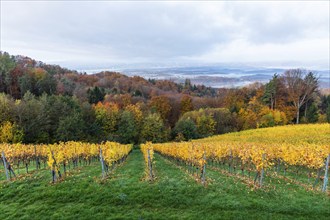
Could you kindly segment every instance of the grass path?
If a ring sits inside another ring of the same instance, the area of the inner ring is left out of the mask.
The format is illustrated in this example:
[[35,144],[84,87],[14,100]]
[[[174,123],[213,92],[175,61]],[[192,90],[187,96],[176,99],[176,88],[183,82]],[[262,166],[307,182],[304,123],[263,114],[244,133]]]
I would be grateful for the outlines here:
[[210,183],[205,187],[195,181],[185,170],[155,153],[155,168],[156,179],[152,184],[144,180],[144,172],[145,166],[142,154],[139,150],[133,150],[124,164],[116,168],[114,172],[108,180],[100,181],[101,169],[99,163],[83,167],[70,173],[62,183],[50,184],[51,176],[49,170],[44,170],[22,177],[18,180],[8,183],[0,181],[0,219],[60,219],[234,219],[311,219],[326,219],[330,214],[330,202],[329,197],[318,193],[308,192],[297,187],[288,187],[282,184],[276,185],[276,190],[261,190],[251,191],[251,188],[233,177],[229,177],[216,171],[208,169],[207,174]]

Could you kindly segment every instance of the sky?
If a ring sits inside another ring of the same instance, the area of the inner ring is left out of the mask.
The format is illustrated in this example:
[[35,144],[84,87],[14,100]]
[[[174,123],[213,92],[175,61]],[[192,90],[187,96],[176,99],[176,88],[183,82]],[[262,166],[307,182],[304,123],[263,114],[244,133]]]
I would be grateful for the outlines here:
[[137,2],[97,1],[11,1],[1,0],[1,40],[0,49],[14,55],[25,55],[47,63],[61,64],[67,67],[76,69],[89,67],[93,68],[117,65],[135,65],[146,63],[157,65],[162,65],[209,63],[257,63],[271,65],[295,65],[325,69],[329,69],[330,49],[329,1],[315,1],[263,2],[259,1],[245,2],[214,1],[206,2],[159,2],[141,1]]

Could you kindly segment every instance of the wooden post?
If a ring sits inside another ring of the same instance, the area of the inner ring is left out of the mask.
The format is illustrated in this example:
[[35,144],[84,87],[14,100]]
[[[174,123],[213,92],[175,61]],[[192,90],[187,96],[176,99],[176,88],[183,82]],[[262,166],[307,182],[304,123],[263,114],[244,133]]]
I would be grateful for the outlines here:
[[231,173],[232,169],[232,161],[233,157],[232,154],[232,150],[230,150],[229,164],[229,173]]
[[36,164],[36,171],[39,167],[39,162],[38,158],[37,153],[36,145],[34,145],[34,149]]
[[313,185],[313,187],[314,189],[317,184],[320,178],[321,174],[321,168],[319,168],[318,171],[317,177]]
[[26,160],[25,165],[26,169],[26,173],[28,173],[28,162]]
[[102,169],[102,178],[105,178],[105,170],[103,157],[102,153],[102,149],[100,147],[100,161]]
[[54,152],[52,151],[51,150],[51,155],[53,160],[52,169],[52,182],[55,183],[56,179],[56,161],[54,156]]
[[2,152],[2,157],[5,169],[6,176],[7,180],[11,180],[10,179],[7,167],[7,163],[5,155],[3,151]]
[[328,170],[330,159],[330,154],[329,154],[326,160],[325,165],[325,169],[324,180],[322,190],[324,192],[326,191],[328,180]]
[[203,158],[205,162],[203,166],[202,175],[202,184],[205,185],[206,173],[206,155],[204,150],[204,153]]
[[148,148],[147,152],[148,156],[148,162],[149,172],[149,176],[150,180],[153,180],[152,163],[150,155],[150,151]]
[[[264,172],[264,167],[262,167],[260,178],[259,184],[261,188],[263,184]],[[267,155],[263,154],[262,157],[262,161],[264,164],[265,156]]]
[[259,172],[258,170],[254,179],[254,183],[256,186],[256,182],[259,176]]

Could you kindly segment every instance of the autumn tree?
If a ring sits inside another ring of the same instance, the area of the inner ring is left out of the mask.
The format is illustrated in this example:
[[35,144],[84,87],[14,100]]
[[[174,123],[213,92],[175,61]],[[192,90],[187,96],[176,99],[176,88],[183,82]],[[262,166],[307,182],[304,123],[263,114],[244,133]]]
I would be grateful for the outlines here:
[[318,80],[314,74],[313,72],[307,72],[306,70],[298,69],[292,69],[284,72],[283,77],[287,90],[288,95],[292,103],[296,110],[296,124],[299,124],[300,115],[300,111],[301,107],[305,104],[306,101],[310,99],[313,93],[317,90],[318,86]]
[[131,112],[134,118],[134,121],[136,125],[138,132],[140,132],[142,126],[143,120],[143,113],[141,109],[142,108],[140,104],[141,103],[138,103],[134,105],[130,104],[126,106],[125,110]]
[[166,121],[168,117],[171,110],[171,106],[169,102],[169,99],[165,96],[155,96],[151,98],[149,105],[150,106],[152,110],[154,110],[159,113],[164,122],[165,121]]
[[119,108],[117,104],[109,103],[102,104],[100,101],[94,108],[96,117],[96,122],[102,129],[102,140],[113,140],[114,138],[115,131],[117,130],[118,121],[120,116],[119,113],[120,113]]
[[181,98],[180,109],[181,115],[183,115],[185,113],[193,110],[193,106],[192,99],[190,96],[186,95],[185,95]]
[[0,143],[16,143],[21,142],[23,138],[23,134],[22,130],[19,129],[17,125],[12,123],[8,121],[5,122],[1,124],[0,125]]

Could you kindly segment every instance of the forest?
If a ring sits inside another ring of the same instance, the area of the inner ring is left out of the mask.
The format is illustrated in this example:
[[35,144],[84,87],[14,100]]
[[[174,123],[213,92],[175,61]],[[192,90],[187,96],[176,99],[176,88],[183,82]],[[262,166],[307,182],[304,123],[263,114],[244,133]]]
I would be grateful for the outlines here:
[[168,80],[145,79],[138,76],[129,77],[117,72],[102,72],[94,74],[82,73],[55,65],[51,65],[23,56],[13,56],[5,52],[0,52],[0,143],[56,143],[62,141],[79,141],[99,143],[106,141],[112,141],[137,144],[149,141],[155,142],[182,141],[242,130],[291,124],[330,122],[330,95],[319,89],[317,73],[303,69],[289,69],[282,73],[275,73],[269,83],[263,84],[257,82],[244,87],[232,88],[212,88],[201,85],[193,85],[188,78],[183,84],[178,84]]

